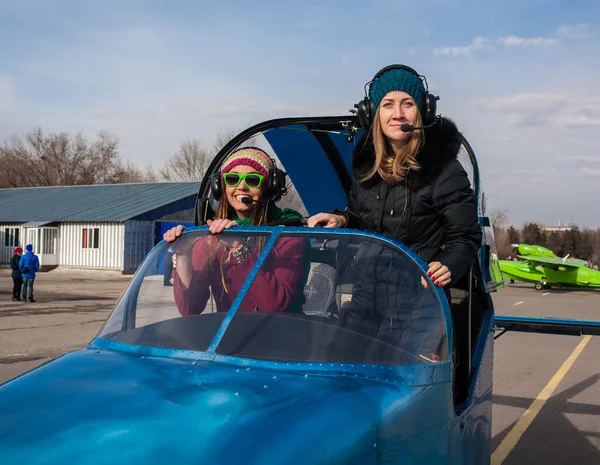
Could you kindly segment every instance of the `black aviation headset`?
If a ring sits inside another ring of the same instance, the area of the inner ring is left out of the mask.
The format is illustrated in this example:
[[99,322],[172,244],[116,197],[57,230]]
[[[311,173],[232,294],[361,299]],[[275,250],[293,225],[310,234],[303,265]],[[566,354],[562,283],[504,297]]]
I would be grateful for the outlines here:
[[[269,169],[267,182],[264,193],[266,196],[267,200],[255,202],[253,203],[266,203],[271,201],[276,202],[284,195],[287,193],[286,182],[287,173],[277,167],[276,161],[269,156],[269,158],[274,168]],[[210,193],[216,201],[220,201],[223,191],[223,177],[220,169],[209,177],[209,185]],[[264,150],[254,147],[242,147],[245,149],[257,150],[264,153]]]
[[375,74],[372,80],[365,84],[365,96],[361,101],[354,105],[360,123],[365,130],[369,129],[372,123],[375,113],[374,107],[369,95],[370,88],[373,83],[386,72],[392,69],[401,69],[415,74],[422,82],[425,88],[425,94],[423,100],[423,108],[419,109],[422,111],[423,128],[438,123],[441,117],[436,116],[437,104],[439,97],[432,94],[428,91],[428,84],[425,76],[418,74],[414,69],[402,64],[394,64],[385,67]]

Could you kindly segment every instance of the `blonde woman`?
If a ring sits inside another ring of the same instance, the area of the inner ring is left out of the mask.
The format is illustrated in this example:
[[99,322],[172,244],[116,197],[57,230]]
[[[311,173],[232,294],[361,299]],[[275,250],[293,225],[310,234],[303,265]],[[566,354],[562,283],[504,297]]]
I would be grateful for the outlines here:
[[308,219],[308,225],[337,228],[346,227],[373,231],[387,235],[404,243],[420,255],[429,265],[428,272],[436,285],[443,287],[459,279],[473,263],[481,242],[481,230],[479,225],[475,198],[465,171],[457,158],[461,143],[460,133],[452,121],[435,116],[435,98],[426,90],[426,80],[411,68],[401,65],[392,65],[381,70],[368,85],[368,93],[365,102],[372,117],[367,118],[367,124],[372,121],[357,144],[352,157],[353,181],[347,208],[333,213],[320,213]]

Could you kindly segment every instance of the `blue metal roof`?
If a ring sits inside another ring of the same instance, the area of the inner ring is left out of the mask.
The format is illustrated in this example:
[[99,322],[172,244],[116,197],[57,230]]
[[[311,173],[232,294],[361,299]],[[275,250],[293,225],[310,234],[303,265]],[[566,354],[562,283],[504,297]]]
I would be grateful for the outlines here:
[[185,199],[192,206],[200,186],[200,182],[186,182],[182,183],[149,183],[73,186],[43,187],[0,189],[0,222],[109,221],[124,221],[160,209],[166,214],[170,213],[168,205],[173,203],[173,212],[181,210],[181,200]]

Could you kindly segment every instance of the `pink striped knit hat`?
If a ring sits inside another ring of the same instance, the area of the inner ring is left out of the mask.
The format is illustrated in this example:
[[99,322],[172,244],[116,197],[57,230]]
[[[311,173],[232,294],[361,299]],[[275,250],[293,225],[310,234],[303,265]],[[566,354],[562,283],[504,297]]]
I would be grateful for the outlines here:
[[260,149],[255,147],[244,147],[235,151],[226,159],[221,168],[221,173],[226,173],[236,166],[243,165],[250,166],[256,170],[260,174],[268,178],[270,170],[273,170],[273,162],[267,153]]

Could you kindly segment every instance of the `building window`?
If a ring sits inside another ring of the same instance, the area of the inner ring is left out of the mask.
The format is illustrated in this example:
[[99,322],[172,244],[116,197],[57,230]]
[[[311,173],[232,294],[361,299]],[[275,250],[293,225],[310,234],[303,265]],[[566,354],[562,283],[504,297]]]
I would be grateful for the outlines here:
[[85,248],[90,248],[99,249],[99,228],[83,228],[82,233],[82,248],[87,249]]
[[15,247],[19,246],[19,238],[20,228],[5,228],[4,233],[4,247]]

